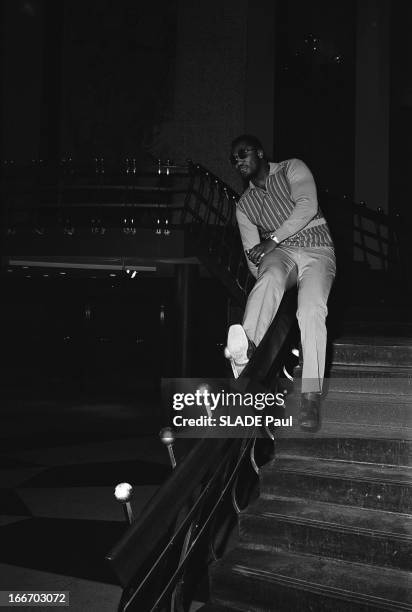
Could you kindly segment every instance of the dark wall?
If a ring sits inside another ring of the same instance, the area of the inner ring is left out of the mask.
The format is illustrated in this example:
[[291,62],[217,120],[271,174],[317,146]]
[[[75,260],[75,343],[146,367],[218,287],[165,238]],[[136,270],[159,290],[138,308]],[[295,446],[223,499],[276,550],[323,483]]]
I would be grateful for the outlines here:
[[[135,388],[134,384],[142,380],[152,385],[154,377],[178,375],[178,339],[175,307],[176,287],[173,278],[125,277],[109,278],[108,274],[94,278],[77,276],[71,272],[67,277],[49,270],[47,274],[33,273],[10,274],[1,280],[3,298],[0,310],[3,346],[6,364],[3,368],[3,390],[20,387],[23,393],[40,386],[59,388],[72,391],[76,388],[106,390],[111,388],[126,392]],[[193,297],[193,317],[189,328],[192,341],[193,359],[190,367],[192,376],[224,374],[226,361],[223,356],[223,345],[226,335],[227,295],[219,281],[204,277],[198,279]]]
[[276,160],[300,156],[311,168],[321,185],[341,193],[352,193],[354,176],[355,85],[355,43],[356,1],[332,2],[325,0],[310,3],[303,0],[278,3],[276,22],[276,79],[275,128],[274,147]]
[[25,1],[21,0],[5,0],[0,4],[1,31],[1,155],[4,159],[27,160],[40,157],[41,152],[41,126],[43,81],[44,2],[40,0]]
[[169,116],[173,109],[176,33],[176,2],[168,0],[147,3],[125,0],[118,2],[111,0],[88,0],[81,2],[65,2],[62,78],[63,97],[62,132],[62,151],[78,156],[100,154],[106,157],[134,154],[152,149],[154,134],[161,123]]
[[412,40],[410,34],[412,27],[412,2],[397,2],[392,4],[391,29],[391,89],[390,112],[390,211],[399,212],[406,221],[409,228],[412,222],[412,211],[410,191],[410,180],[412,164]]
[[5,0],[4,30],[8,32],[4,45],[4,88],[7,92],[2,122],[7,132],[4,149],[4,157],[25,160],[70,155],[75,158],[94,157],[157,156],[183,162],[189,157],[202,163],[227,181],[235,184],[235,176],[227,160],[230,141],[244,131],[257,132],[270,152],[273,138],[274,62],[274,0],[261,0],[257,12],[255,5],[247,0],[231,0],[194,3],[190,0],[161,0],[156,3],[144,3],[134,0],[86,0],[80,3],[67,0]]
[[236,176],[228,162],[230,141],[245,129],[245,102],[248,16],[248,0],[212,0],[197,2],[190,0],[178,0],[178,12],[177,58],[173,113],[171,118],[159,132],[157,146],[160,155],[169,154],[180,163],[189,157],[205,166],[229,183]]
[[51,159],[69,154],[78,158],[100,155],[108,157],[148,155],[153,147],[154,134],[173,111],[176,49],[176,0],[143,3],[132,0],[86,0],[79,2],[64,0],[6,0],[2,5],[2,91],[2,158],[24,161],[40,158]]
[[[339,193],[353,193],[354,174],[356,39],[356,9],[363,0],[304,2],[276,2],[261,0],[258,6],[246,0],[234,0],[193,3],[189,0],[175,0],[144,3],[133,0],[86,0],[82,3],[65,0],[4,0],[3,5],[3,157],[29,160],[59,150],[59,154],[77,157],[141,155],[196,159],[239,189],[227,160],[228,142],[241,131],[256,131],[276,160],[298,155],[309,164],[321,185]],[[412,51],[409,36],[411,2],[393,2],[392,51],[391,201],[405,201],[405,160],[410,159],[409,138],[402,137],[410,123],[409,77]],[[60,41],[55,25],[62,19]]]

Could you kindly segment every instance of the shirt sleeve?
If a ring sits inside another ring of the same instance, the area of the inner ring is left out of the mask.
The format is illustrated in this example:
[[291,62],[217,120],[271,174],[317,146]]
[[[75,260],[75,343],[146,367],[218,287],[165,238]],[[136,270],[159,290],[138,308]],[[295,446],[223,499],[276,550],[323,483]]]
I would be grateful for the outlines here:
[[276,232],[276,236],[280,242],[292,236],[302,229],[311,221],[318,211],[318,206],[316,186],[313,176],[306,164],[299,159],[293,159],[288,169],[287,176],[290,185],[291,193],[291,197],[295,204],[295,206],[289,218],[280,226]]
[[[244,250],[247,250],[260,243],[260,238],[259,233],[257,228],[238,207],[236,211],[236,216],[239,229]],[[256,279],[258,275],[258,269],[246,256],[247,263],[250,271]]]

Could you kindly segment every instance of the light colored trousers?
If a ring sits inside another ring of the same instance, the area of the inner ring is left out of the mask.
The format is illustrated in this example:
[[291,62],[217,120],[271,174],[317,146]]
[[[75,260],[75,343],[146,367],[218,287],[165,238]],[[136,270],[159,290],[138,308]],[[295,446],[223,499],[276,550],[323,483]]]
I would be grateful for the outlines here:
[[327,302],[336,271],[335,253],[333,247],[319,247],[315,248],[280,246],[263,257],[259,265],[257,280],[248,298],[243,321],[243,326],[248,337],[258,346],[276,314],[285,291],[296,283],[298,287],[298,302],[297,317],[300,329],[303,355],[302,392],[321,392],[324,374],[327,336],[326,328]]

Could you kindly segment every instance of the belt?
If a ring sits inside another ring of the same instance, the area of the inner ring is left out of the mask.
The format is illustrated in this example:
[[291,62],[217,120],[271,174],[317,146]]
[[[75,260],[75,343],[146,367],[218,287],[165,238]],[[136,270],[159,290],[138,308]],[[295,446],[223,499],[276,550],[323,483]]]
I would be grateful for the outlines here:
[[[322,218],[315,219],[311,221],[304,227],[300,230],[298,231],[300,232],[304,231],[304,230],[323,225],[326,225],[326,220],[323,216]],[[271,233],[272,234],[276,232],[276,230],[272,230],[270,231],[266,231],[263,235],[264,238],[268,237]]]
[[301,231],[312,228],[318,226],[326,224],[326,219],[324,217],[317,219],[313,220],[306,225]]

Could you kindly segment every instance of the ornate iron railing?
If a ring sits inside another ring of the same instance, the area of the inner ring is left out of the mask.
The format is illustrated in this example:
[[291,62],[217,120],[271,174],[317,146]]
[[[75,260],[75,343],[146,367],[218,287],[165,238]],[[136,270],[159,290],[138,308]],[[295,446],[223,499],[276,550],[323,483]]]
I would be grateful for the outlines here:
[[239,195],[215,175],[199,164],[189,163],[188,168],[190,179],[189,187],[185,199],[180,222],[190,228],[191,246],[212,274],[219,277],[239,304],[244,305],[248,293],[254,282],[253,278],[248,269],[236,223],[235,212]]
[[321,192],[320,197],[321,203],[333,228],[335,240],[338,244],[348,243],[353,251],[349,255],[349,261],[361,262],[372,268],[387,272],[394,268],[404,268],[406,263],[405,240],[400,213],[386,213],[380,207],[375,210],[367,207],[365,202],[355,202],[348,195],[341,196],[335,195],[326,190]]
[[[141,227],[152,228],[156,233],[167,234],[178,228],[188,228],[193,253],[200,250],[205,263],[213,274],[219,274],[236,295],[237,302],[243,302],[253,282],[248,270],[236,226],[235,211],[238,194],[215,175],[199,164],[176,165],[168,161],[160,161],[145,168],[139,168],[134,157],[110,163],[99,156],[87,163],[78,162],[67,157],[58,164],[50,164],[40,160],[22,166],[9,160],[2,162],[2,233],[14,255],[18,255],[20,233],[28,255],[31,242],[36,247],[61,231],[66,238],[76,234],[76,228],[89,226],[90,234],[99,238],[99,249],[104,239],[108,244],[120,227],[122,236],[131,236]],[[356,261],[374,270],[394,274],[401,280],[407,279],[406,265],[409,255],[409,242],[400,216],[369,208],[362,202],[357,203],[347,196],[336,196],[325,191],[320,193],[320,201],[333,231],[341,265]],[[122,255],[122,246],[120,242],[117,255]],[[61,243],[61,248],[68,245],[67,240]],[[60,256],[67,253],[54,252]]]
[[[238,303],[244,301],[254,281],[249,272],[236,226],[235,211],[238,194],[207,169],[198,164],[189,163],[190,181],[183,208],[181,222],[190,226],[198,253],[202,255],[204,262],[213,274],[220,276],[227,286],[232,288],[232,295],[236,296]],[[320,194],[320,202],[333,233],[340,269],[346,269],[350,277],[357,273],[352,264],[363,264],[365,269],[380,273],[377,283],[390,276],[400,290],[410,283],[407,267],[408,256],[406,234],[400,215],[385,213],[380,207],[376,210],[367,207],[364,202],[355,202],[348,196],[336,196],[324,189]]]

